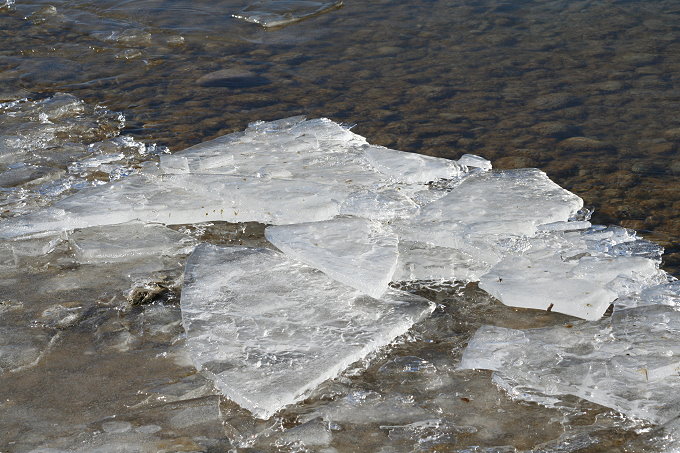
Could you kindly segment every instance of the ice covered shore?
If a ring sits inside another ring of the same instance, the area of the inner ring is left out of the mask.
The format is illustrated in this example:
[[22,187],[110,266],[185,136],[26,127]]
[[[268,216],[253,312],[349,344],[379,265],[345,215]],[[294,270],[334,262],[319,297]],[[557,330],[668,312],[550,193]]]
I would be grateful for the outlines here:
[[[572,394],[652,422],[665,422],[677,414],[673,390],[678,384],[676,286],[659,267],[662,249],[623,228],[591,225],[581,199],[550,180],[546,174],[536,169],[493,171],[488,160],[468,154],[455,161],[392,150],[373,145],[343,126],[326,119],[293,118],[252,124],[247,129],[162,157],[157,164],[149,163],[122,179],[75,193],[44,208],[0,222],[0,261],[11,267],[21,260],[27,243],[65,239],[82,264],[181,255],[197,244],[166,226],[214,221],[266,223],[267,248],[220,247],[208,244],[197,245],[187,262],[181,300],[182,320],[194,365],[212,378],[223,394],[262,419],[304,398],[315,386],[389,343],[433,311],[434,303],[389,286],[394,282],[431,280],[473,282],[506,305],[562,313],[584,319],[569,329],[553,328],[524,331],[485,327],[472,340],[459,367],[493,369],[500,376],[548,395]],[[600,320],[612,303],[615,314]]]

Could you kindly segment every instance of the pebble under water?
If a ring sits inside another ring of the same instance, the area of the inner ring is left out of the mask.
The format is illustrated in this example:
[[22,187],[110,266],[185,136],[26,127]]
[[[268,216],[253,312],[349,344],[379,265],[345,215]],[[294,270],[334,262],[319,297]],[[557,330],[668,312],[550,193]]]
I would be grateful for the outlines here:
[[[0,222],[42,208],[77,192],[123,178],[170,153],[246,127],[249,122],[301,115],[358,124],[352,131],[390,148],[455,159],[466,153],[480,154],[501,169],[538,167],[594,209],[593,223],[622,225],[665,247],[663,268],[677,277],[680,263],[679,172],[680,120],[675,113],[680,103],[680,6],[674,1],[443,1],[311,2],[274,2],[279,9],[290,3],[314,16],[266,29],[233,16],[263,9],[268,2],[157,0],[123,1],[0,1]],[[0,452],[114,451],[375,452],[664,452],[677,442],[677,422],[659,427],[573,396],[547,397],[484,371],[458,369],[465,346],[481,325],[518,329],[572,325],[576,319],[562,314],[506,307],[473,284],[432,281],[399,287],[436,302],[436,310],[390,346],[349,367],[339,378],[322,383],[307,399],[263,421],[219,394],[210,380],[197,373],[187,353],[179,303],[185,255],[195,243],[268,247],[263,224],[211,222],[172,226],[185,241],[168,257],[117,262],[112,248],[106,260],[59,237],[0,242]]]

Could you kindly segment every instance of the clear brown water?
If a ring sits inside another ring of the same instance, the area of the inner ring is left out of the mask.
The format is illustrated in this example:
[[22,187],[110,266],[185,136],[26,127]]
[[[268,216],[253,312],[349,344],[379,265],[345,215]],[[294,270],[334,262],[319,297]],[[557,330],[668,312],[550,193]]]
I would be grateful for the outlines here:
[[[168,146],[172,151],[246,127],[246,123],[301,114],[357,124],[355,131],[374,143],[402,150],[453,158],[471,152],[491,159],[497,168],[539,167],[595,209],[595,222],[625,225],[666,246],[665,268],[677,276],[680,263],[680,156],[680,4],[675,1],[347,1],[343,8],[280,29],[266,30],[230,17],[246,5],[237,1],[18,1],[13,8],[0,8],[0,101],[65,92],[125,114],[128,133],[140,141]],[[182,339],[177,306],[170,303],[130,308],[122,295],[131,283],[112,271],[72,269],[55,254],[49,263],[29,263],[36,271],[2,276],[3,323],[59,333],[54,347],[35,368],[0,377],[0,451],[29,451],[36,447],[72,448],[112,439],[159,438],[150,451],[225,451],[234,441],[259,432],[273,432],[254,441],[251,451],[292,451],[296,446],[276,438],[282,428],[290,428],[349,401],[329,444],[339,451],[399,451],[452,451],[508,445],[528,450],[549,442],[546,451],[613,451],[636,436],[640,426],[584,401],[567,401],[561,410],[512,401],[482,373],[455,372],[456,354],[481,322],[521,327],[568,322],[567,318],[511,310],[485,298],[479,291],[463,298],[449,290],[442,292],[442,305],[435,316],[417,328],[414,338],[371,360],[365,371],[326,385],[308,401],[267,424],[254,420],[227,401],[215,401],[204,380],[179,358]],[[58,304],[77,308],[80,321],[68,327],[34,326],[45,309]],[[386,365],[413,355],[434,364],[437,373],[403,373]],[[350,417],[356,393],[382,401],[372,416]],[[64,276],[87,282],[77,290],[34,291],[35,285],[64,280]],[[446,420],[447,428],[393,428],[435,415]],[[219,403],[222,417],[193,417],[194,422],[171,421],[174,413],[206,412]],[[390,406],[391,398],[404,397],[425,410],[421,414],[390,416],[404,411],[402,403]],[[241,241],[222,226],[203,235],[215,243]],[[556,438],[580,435],[581,449],[558,450]],[[102,427],[114,418],[135,428],[118,434]],[[222,69],[241,72],[238,84],[211,74]],[[133,430],[151,424],[162,429],[151,434]],[[257,226],[245,243],[262,240]],[[181,268],[181,262],[165,266],[170,274]],[[653,448],[643,442],[639,452]]]

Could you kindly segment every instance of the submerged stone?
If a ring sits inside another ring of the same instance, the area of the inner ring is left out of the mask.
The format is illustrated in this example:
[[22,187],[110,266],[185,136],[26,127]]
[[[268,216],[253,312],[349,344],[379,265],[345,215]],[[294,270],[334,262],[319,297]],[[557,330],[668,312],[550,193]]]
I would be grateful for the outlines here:
[[390,290],[380,299],[373,299],[350,287],[335,281],[319,271],[269,249],[225,248],[204,244],[196,248],[187,263],[181,301],[183,323],[187,333],[188,347],[195,365],[214,380],[217,387],[228,397],[260,418],[267,418],[283,407],[300,400],[320,383],[336,376],[349,365],[392,341],[433,310],[433,304],[426,300],[400,291]]

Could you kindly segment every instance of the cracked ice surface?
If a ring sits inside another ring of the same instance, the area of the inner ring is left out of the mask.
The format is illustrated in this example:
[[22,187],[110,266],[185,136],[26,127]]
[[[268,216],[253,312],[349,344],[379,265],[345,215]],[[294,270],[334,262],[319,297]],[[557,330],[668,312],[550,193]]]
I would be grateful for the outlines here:
[[629,416],[657,423],[664,423],[677,416],[680,399],[677,390],[680,368],[680,312],[668,306],[656,305],[615,312],[611,317],[595,322],[538,329],[518,330],[489,326],[482,326],[469,342],[461,361],[459,369],[489,369],[524,386],[548,395],[574,395],[619,411]]
[[196,367],[211,375],[219,389],[228,397],[260,418],[267,418],[281,408],[300,400],[320,383],[339,374],[344,368],[390,342],[432,311],[434,307],[431,302],[404,292],[390,290],[379,300],[373,299],[350,287],[334,281],[321,272],[269,249],[225,248],[204,244],[196,248],[187,263],[181,301],[183,323],[187,333],[188,346]]
[[338,218],[329,221],[268,227],[265,232],[266,238],[289,257],[299,260],[323,272],[333,279],[353,287],[372,297],[382,296],[391,280],[397,265],[398,253],[398,238],[385,225],[358,218]]
[[[287,224],[327,220],[341,214],[386,220],[399,216],[411,216],[418,212],[417,196],[429,190],[425,184],[403,184],[397,175],[403,173],[418,181],[443,177],[460,180],[475,172],[469,171],[468,166],[487,167],[488,161],[468,156],[464,165],[445,159],[413,155],[398,167],[386,155],[400,152],[369,145],[364,138],[327,119],[306,120],[297,117],[266,123],[253,123],[246,131],[227,135],[171,155],[161,157],[159,166],[147,165],[135,174],[118,181],[84,190],[57,202],[49,208],[9,220],[0,226],[0,237],[9,237],[136,221],[159,223],[168,225],[215,221],[243,222],[252,221],[271,224]],[[377,168],[371,165],[370,153],[382,155],[381,159],[372,158]]]

